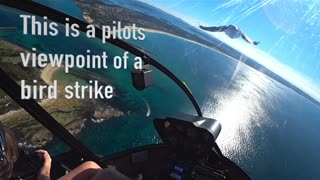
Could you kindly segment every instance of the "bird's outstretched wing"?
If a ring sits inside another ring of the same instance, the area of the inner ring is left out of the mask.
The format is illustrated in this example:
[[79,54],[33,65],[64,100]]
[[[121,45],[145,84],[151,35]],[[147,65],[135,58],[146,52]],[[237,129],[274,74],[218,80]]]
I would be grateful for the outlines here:
[[207,27],[200,25],[199,27],[204,30],[214,32],[221,32],[227,29],[229,27],[227,26],[217,26]]
[[242,32],[242,36],[241,34],[242,39],[243,39],[247,42],[254,45],[257,45],[261,42],[251,40],[251,39],[244,34]]

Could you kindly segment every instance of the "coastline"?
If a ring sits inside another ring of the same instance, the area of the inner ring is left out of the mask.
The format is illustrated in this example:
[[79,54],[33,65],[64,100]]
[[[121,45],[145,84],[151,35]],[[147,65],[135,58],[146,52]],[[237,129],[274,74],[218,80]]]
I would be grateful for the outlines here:
[[173,34],[166,32],[161,31],[153,29],[143,28],[146,32],[153,33],[162,34],[177,38],[188,42],[193,43],[206,48],[219,52],[224,53],[220,51],[219,50],[214,48],[215,47],[211,47],[206,45],[193,40],[189,39]]
[[[183,37],[170,33],[154,29],[139,27],[142,28],[143,28],[145,32],[152,33],[162,34],[165,35],[180,39],[186,41],[200,46],[214,51],[224,55],[232,59],[232,60],[239,61],[239,60],[223,51],[220,49],[214,48],[216,47],[211,47],[207,45],[201,43],[194,40]],[[129,27],[130,29],[134,28],[131,26],[126,26]],[[91,16],[86,15],[86,17],[88,17],[92,20],[90,17]],[[123,28],[119,30],[116,31],[122,31],[123,29]],[[88,21],[87,21],[88,23],[90,22]],[[98,28],[100,28],[99,26]]]
[[[63,67],[53,67],[49,65],[44,68],[38,68],[28,67],[22,68],[22,63],[20,57],[20,52],[27,52],[28,50],[16,45],[0,39],[0,49],[3,53],[0,62],[0,67],[10,74],[13,79],[18,82],[22,79],[26,79],[27,82],[32,83],[33,80],[38,80],[39,84],[44,85],[51,85],[54,80],[59,80],[58,87],[58,99],[47,99],[47,98],[37,101],[44,109],[73,135],[80,133],[85,126],[85,121],[90,118],[99,119],[97,122],[91,121],[94,123],[100,123],[114,117],[119,117],[125,115],[124,113],[105,100],[99,99],[94,100],[86,99],[75,99],[77,98],[67,99],[64,96],[64,91],[60,91],[69,83],[80,81],[84,86],[89,79],[95,79],[104,84],[109,84],[107,80],[97,77],[93,74],[88,73],[79,69],[75,69],[69,74],[64,73]],[[37,148],[45,145],[53,139],[52,134],[16,103],[3,92],[0,98],[0,121],[6,126],[13,130],[15,134],[20,146],[28,148]]]
[[61,67],[52,67],[51,64],[49,64],[42,70],[40,78],[49,85],[52,85],[53,83],[54,78],[55,74],[56,73],[60,70],[62,70]]
[[214,51],[222,54],[236,61],[240,61],[238,60],[234,57],[220,50],[198,42],[190,39],[185,38],[180,36],[165,32],[159,31],[160,30],[150,29],[144,28],[146,32],[156,33],[161,34],[163,34],[177,38],[188,42],[196,44],[203,47]]
[[[238,60],[236,55],[229,54],[227,49],[220,47],[220,44],[215,43],[210,40],[204,39],[195,34],[192,34],[180,28],[176,29],[170,25],[156,18],[119,6],[107,5],[96,0],[91,1],[87,2],[78,0],[73,0],[78,7],[81,11],[82,17],[86,23],[93,25],[97,28],[101,29],[103,25],[111,25],[115,21],[120,21],[128,27],[132,29],[130,25],[135,24],[137,28],[143,28],[146,32],[162,34],[181,39],[198,45],[222,54],[234,60]],[[118,12],[122,12],[122,14],[115,18],[113,14]],[[117,29],[116,31],[123,31],[123,26],[121,29]],[[135,21],[134,18],[139,18],[139,21]],[[216,41],[225,44],[219,40]],[[96,16],[98,12],[99,16]]]

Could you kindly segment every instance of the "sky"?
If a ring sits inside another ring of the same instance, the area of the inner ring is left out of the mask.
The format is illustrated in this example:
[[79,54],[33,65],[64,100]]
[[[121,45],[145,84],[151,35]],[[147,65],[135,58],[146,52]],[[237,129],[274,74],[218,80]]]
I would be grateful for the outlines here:
[[222,33],[208,33],[223,41],[259,62],[296,85],[320,101],[320,4],[320,0],[220,0],[140,0],[157,7],[178,17],[194,26],[202,25],[215,26],[233,24],[237,26],[252,39],[262,43],[255,47],[240,40],[232,40]]

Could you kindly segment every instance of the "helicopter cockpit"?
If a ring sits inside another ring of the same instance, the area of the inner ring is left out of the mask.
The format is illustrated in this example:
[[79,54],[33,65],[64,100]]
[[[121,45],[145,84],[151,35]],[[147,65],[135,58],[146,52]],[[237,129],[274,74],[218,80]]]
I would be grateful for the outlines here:
[[[1,30],[1,56],[0,70],[2,106],[0,110],[1,115],[0,120],[5,125],[13,129],[17,136],[21,148],[30,153],[17,163],[21,164],[15,178],[23,179],[36,177],[37,170],[41,164],[41,159],[30,152],[41,147],[49,150],[53,158],[51,175],[53,179],[59,178],[85,161],[91,160],[103,167],[113,166],[119,171],[132,179],[139,174],[143,174],[143,179],[193,179],[197,180],[216,179],[251,179],[248,175],[232,161],[223,155],[216,141],[222,128],[220,123],[216,119],[203,117],[201,110],[189,87],[164,65],[151,56],[129,42],[116,39],[107,40],[109,44],[97,45],[97,40],[102,38],[101,29],[97,29],[97,38],[85,42],[80,37],[69,40],[59,36],[55,39],[48,37],[42,37],[38,39],[31,36],[21,36],[21,24],[19,24],[19,14],[23,13],[35,15],[39,17],[47,16],[48,20],[62,24],[67,17],[70,22],[79,24],[82,34],[89,23],[85,21],[34,1],[13,1],[0,0],[1,17],[9,19],[6,26],[15,28]],[[57,52],[72,51],[82,51],[88,47],[95,47],[92,51],[110,50],[110,54],[125,51],[131,52],[130,56],[136,56],[143,57],[144,64],[142,69],[125,70],[120,73],[112,69],[104,74],[94,74],[87,69],[74,69],[68,78],[62,75],[61,70],[50,67],[29,69],[21,66],[15,56],[18,51],[29,51],[32,46],[36,46],[39,52],[47,53],[51,51]],[[81,83],[88,83],[90,78],[94,78],[101,84],[115,86],[116,97],[108,102],[101,100],[77,100],[73,99],[54,101],[29,99],[21,100],[21,89],[18,82],[23,77],[32,82],[32,77],[41,75],[40,84],[52,84],[52,74],[56,74],[55,78],[64,80],[66,85],[81,76]],[[178,116],[174,109],[177,105],[171,101],[173,97],[183,99],[179,103],[185,102],[188,111],[194,107],[195,113],[186,113]],[[158,95],[166,101],[161,102],[150,95],[155,92],[161,92],[166,95]],[[164,111],[151,113],[151,109],[146,97],[151,101],[157,101],[151,104],[153,111],[163,107]],[[128,136],[128,131],[138,131],[138,135]],[[141,106],[147,108],[147,113],[140,114]],[[64,43],[65,49],[59,49],[56,43]],[[96,138],[89,135],[95,132],[103,136]],[[157,85],[157,82],[165,82],[166,88]],[[122,89],[118,88],[120,84],[126,84]],[[106,120],[118,117],[117,121]],[[30,171],[24,171],[25,167],[30,167]],[[105,80],[103,76],[107,76],[111,79]],[[149,92],[149,88],[157,89]],[[128,107],[120,106],[126,103]],[[15,111],[10,114],[8,110]],[[139,119],[144,122],[137,123]],[[166,96],[171,92],[172,96]],[[102,127],[101,124],[109,124]],[[112,127],[120,127],[116,130]],[[126,145],[123,141],[129,141]],[[136,91],[132,92],[133,86]]]

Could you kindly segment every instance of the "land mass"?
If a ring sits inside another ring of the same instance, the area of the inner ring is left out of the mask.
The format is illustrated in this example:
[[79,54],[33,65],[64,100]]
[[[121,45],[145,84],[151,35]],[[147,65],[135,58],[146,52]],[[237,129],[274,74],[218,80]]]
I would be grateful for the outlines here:
[[[88,119],[95,123],[100,123],[113,117],[124,116],[123,112],[114,107],[109,103],[101,99],[92,100],[86,99],[78,99],[74,98],[70,99],[65,99],[63,88],[67,85],[76,81],[85,85],[90,80],[97,80],[102,84],[110,84],[110,83],[89,73],[74,69],[68,74],[64,73],[63,67],[52,67],[49,65],[44,68],[24,67],[20,58],[20,52],[28,52],[28,50],[2,40],[0,40],[0,67],[14,80],[19,84],[22,79],[31,84],[33,80],[37,80],[42,85],[51,85],[53,80],[57,80],[59,82],[58,87],[58,99],[47,99],[39,100],[38,103],[52,116],[72,134],[74,135],[80,132],[85,126],[85,121]],[[13,130],[20,145],[29,148],[37,148],[49,143],[53,138],[51,132],[45,128],[23,109],[17,104],[4,92],[0,89],[0,121],[7,127]],[[46,94],[45,90],[43,93]]]

